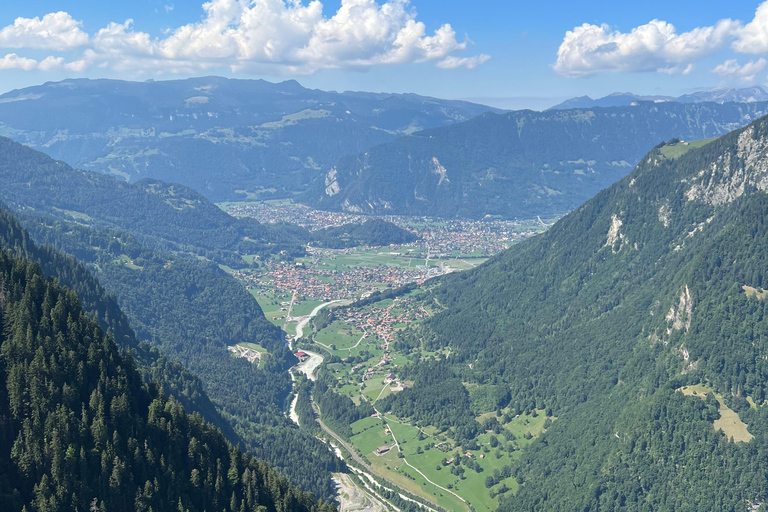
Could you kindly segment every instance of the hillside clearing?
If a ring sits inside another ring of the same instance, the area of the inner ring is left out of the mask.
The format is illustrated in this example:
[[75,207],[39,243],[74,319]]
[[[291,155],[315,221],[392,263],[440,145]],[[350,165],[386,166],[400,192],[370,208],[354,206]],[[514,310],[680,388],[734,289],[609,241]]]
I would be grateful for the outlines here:
[[719,405],[720,418],[714,421],[713,425],[716,430],[722,430],[728,438],[732,438],[734,442],[750,442],[754,437],[747,429],[748,425],[741,421],[737,413],[728,407],[724,402],[722,395],[716,393],[709,387],[699,384],[700,385],[688,386],[679,389],[685,396],[696,396],[700,398],[705,399],[708,393],[714,393]]

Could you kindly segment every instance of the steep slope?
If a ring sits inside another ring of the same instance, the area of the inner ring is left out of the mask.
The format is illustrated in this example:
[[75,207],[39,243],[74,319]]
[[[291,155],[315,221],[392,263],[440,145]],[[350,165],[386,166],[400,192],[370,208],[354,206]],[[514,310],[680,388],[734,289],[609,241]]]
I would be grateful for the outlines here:
[[267,254],[284,250],[293,253],[302,251],[300,244],[305,242],[297,231],[284,231],[260,224],[250,219],[236,219],[226,214],[199,193],[181,185],[146,179],[136,183],[128,183],[95,172],[79,171],[46,155],[0,136],[0,199],[14,209],[32,211],[99,227],[118,228],[138,236],[146,245],[167,251],[186,251],[235,265],[242,263],[237,251]]
[[0,133],[36,148],[77,167],[113,174],[134,181],[149,177],[191,186],[213,200],[235,199],[249,192],[269,195],[303,189],[311,178],[329,168],[338,158],[390,140],[404,133],[451,124],[495,109],[465,102],[441,100],[408,94],[337,93],[306,89],[293,80],[277,84],[258,80],[237,80],[215,77],[182,80],[135,82],[108,80],[69,80],[13,91],[0,97]]
[[196,416],[188,416],[177,402],[167,400],[156,388],[144,386],[130,359],[123,358],[116,346],[83,311],[76,294],[43,277],[38,266],[2,251],[0,255],[0,310],[3,322],[0,339],[0,439],[5,449],[0,452],[0,504],[4,510],[69,511],[93,509],[118,511],[149,510],[203,510],[294,511],[333,510],[332,505],[314,503],[314,498],[297,490],[271,469],[226,442],[222,434]]
[[[203,381],[194,380],[195,386],[172,382],[183,393],[202,401],[210,396],[216,406],[206,418],[218,418],[217,424],[222,424],[230,438],[238,442],[255,456],[278,468],[296,484],[318,496],[330,496],[334,490],[330,472],[342,470],[343,465],[326,447],[312,436],[298,429],[283,415],[282,408],[292,386],[286,369],[297,361],[286,346],[279,329],[266,320],[258,304],[246,290],[217,267],[153,252],[142,246],[129,234],[114,230],[101,231],[77,224],[35,216],[21,217],[30,234],[23,235],[78,257],[99,280],[109,294],[110,313],[102,316],[130,321],[138,338],[160,348],[165,356],[159,360],[174,368],[188,368]],[[242,342],[257,343],[269,351],[264,363],[258,369],[245,360],[232,357],[226,347]],[[95,279],[79,264],[76,282]],[[282,438],[282,443],[273,443],[274,438]]]
[[[421,335],[429,350],[450,347],[450,361],[464,382],[508,387],[511,406],[520,410],[545,408],[559,419],[524,453],[514,474],[523,487],[500,510],[746,510],[767,501],[768,409],[762,407],[768,391],[768,306],[763,289],[768,281],[768,235],[765,214],[768,209],[768,118],[764,118],[699,148],[659,147],[644,157],[631,174],[555,224],[547,233],[518,245],[477,269],[441,279],[429,298],[446,309],[429,320]],[[679,388],[700,383],[700,397],[683,395]],[[717,423],[727,417],[732,426]]]
[[724,104],[641,103],[637,106],[544,112],[520,111],[500,115],[488,114],[453,126],[420,132],[371,149],[360,155],[345,157],[303,197],[307,203],[325,209],[355,212],[480,218],[488,214],[511,218],[549,217],[564,214],[627,174],[649,148],[661,141],[676,137],[687,140],[715,137],[741,126],[765,113],[768,103]]
[[231,441],[240,441],[227,421],[223,420],[205,392],[199,379],[180,364],[170,361],[157,350],[144,343],[138,342],[126,316],[113,296],[108,294],[85,266],[72,257],[58,252],[50,246],[39,246],[32,241],[28,232],[24,229],[15,216],[0,204],[0,248],[8,251],[18,257],[37,263],[47,277],[57,278],[58,282],[78,293],[83,308],[89,316],[98,322],[102,330],[110,333],[119,347],[130,350],[138,368],[147,382],[158,381],[163,384],[165,391],[177,400],[190,412],[198,412],[209,422],[220,428]]

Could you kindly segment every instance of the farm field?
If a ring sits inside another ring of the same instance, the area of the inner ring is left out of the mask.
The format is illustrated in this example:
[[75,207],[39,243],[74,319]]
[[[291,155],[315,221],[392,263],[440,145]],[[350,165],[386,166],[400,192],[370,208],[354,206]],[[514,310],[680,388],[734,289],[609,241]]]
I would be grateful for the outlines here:
[[[523,448],[535,440],[555,418],[547,418],[543,410],[517,416],[510,409],[502,409],[497,419],[501,424],[500,433],[483,432],[474,440],[477,444],[469,449],[456,443],[447,432],[441,432],[433,427],[418,428],[406,418],[399,418],[384,410],[382,417],[368,417],[352,424],[353,435],[350,441],[375,469],[389,479],[450,510],[469,510],[461,499],[467,501],[475,511],[488,512],[498,507],[498,495],[517,491],[518,485],[511,475],[511,467]],[[314,340],[324,343],[334,341],[336,350],[324,350],[328,354],[339,358],[324,365],[336,378],[335,392],[350,397],[356,405],[365,402],[374,406],[389,395],[402,391],[403,386],[412,386],[413,382],[399,380],[398,371],[410,362],[407,356],[383,338],[405,327],[408,319],[415,325],[432,312],[426,311],[421,319],[414,314],[422,307],[413,292],[403,296],[378,301],[360,308],[344,307],[334,310],[334,320],[314,335]],[[358,342],[361,330],[353,330],[355,321],[365,326],[369,323],[383,323],[386,329],[380,331],[381,337],[368,336],[352,351],[338,350]],[[476,417],[481,424],[497,413],[490,412]],[[392,447],[387,453],[378,456],[375,450],[385,446]],[[421,351],[419,357],[433,358],[440,354]],[[310,349],[319,347],[308,339],[302,344]],[[489,475],[493,479],[487,487],[486,480]],[[396,438],[399,444],[399,451],[395,444]]]
[[[537,411],[536,415],[520,415],[503,426],[511,439],[506,439],[504,434],[495,436],[488,432],[477,437],[477,449],[467,450],[457,445],[444,434],[437,434],[429,429],[421,429],[388,414],[381,416],[362,419],[352,425],[353,434],[352,443],[374,468],[389,475],[398,482],[409,480],[439,504],[451,510],[466,508],[460,500],[446,490],[452,490],[469,503],[475,510],[484,512],[494,510],[498,505],[498,492],[517,492],[518,484],[511,476],[494,478],[494,483],[489,489],[486,485],[486,477],[502,474],[519,456],[520,451],[542,433],[547,419],[543,411]],[[393,448],[384,455],[377,455],[376,450],[385,445]],[[419,470],[423,476],[405,464],[405,460]],[[399,442],[402,459],[395,444],[395,438]]]

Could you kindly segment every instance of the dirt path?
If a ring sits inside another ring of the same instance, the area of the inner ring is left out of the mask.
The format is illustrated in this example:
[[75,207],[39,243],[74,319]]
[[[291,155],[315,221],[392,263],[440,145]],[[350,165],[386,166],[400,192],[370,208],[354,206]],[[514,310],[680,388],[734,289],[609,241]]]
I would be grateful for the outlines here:
[[[359,456],[352,446],[351,446],[323,423],[319,416],[319,412],[313,401],[312,406],[317,416],[316,420],[323,431],[329,435],[341,446],[349,453],[353,460],[363,467],[369,473],[385,480],[396,489],[402,498],[413,502],[434,512],[438,512],[436,509],[423,504],[401,493],[410,494],[416,496],[411,491],[389,480],[377,472],[363,459]],[[362,473],[358,469],[350,466],[350,469],[354,470],[359,473]],[[364,471],[362,474],[365,475]]]
[[376,403],[379,399],[385,390],[389,387],[390,387],[390,383],[388,381],[382,389],[377,397],[372,403],[372,405]]
[[286,332],[287,325],[291,318],[292,309],[293,307],[296,296],[296,292],[294,291],[292,295],[291,301],[286,315],[284,324],[282,330]]
[[[365,330],[363,334],[355,345],[349,348],[345,348],[335,349],[338,351],[350,351],[358,347],[361,342],[366,338],[368,334]],[[330,352],[332,352],[331,347],[316,340],[313,340],[314,344],[320,345]]]
[[[402,460],[405,464],[411,468],[424,478],[427,482],[431,484],[435,487],[440,489],[454,496],[462,502],[468,505],[466,501],[460,496],[454,492],[446,488],[439,485],[432,481],[420,470],[408,462],[404,456]],[[385,423],[388,430],[390,431],[396,446],[398,450],[398,452],[403,453],[393,431],[389,426],[386,419],[385,420],[383,416],[378,410],[374,408],[375,411],[378,415]]]
[[365,329],[363,334],[356,344],[352,347],[345,349],[338,349],[341,350],[346,350],[350,351],[356,348],[357,348],[364,338],[368,335],[367,330],[366,332]]

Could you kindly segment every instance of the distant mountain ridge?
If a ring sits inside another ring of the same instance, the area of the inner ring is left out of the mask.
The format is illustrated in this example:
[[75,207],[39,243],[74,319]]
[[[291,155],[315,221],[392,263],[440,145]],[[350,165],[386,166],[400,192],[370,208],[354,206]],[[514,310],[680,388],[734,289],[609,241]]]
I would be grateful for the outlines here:
[[225,263],[242,264],[238,251],[267,254],[284,250],[290,252],[304,252],[299,243],[288,231],[259,223],[252,219],[235,219],[224,212],[198,192],[182,185],[151,179],[130,183],[100,173],[76,170],[62,162],[6,138],[0,136],[0,197],[9,207],[31,213],[43,214],[100,227],[114,228],[130,232],[139,238],[143,245],[169,252],[191,252]]
[[738,103],[657,103],[641,102],[637,106],[584,109],[490,113],[456,125],[419,132],[373,148],[363,153],[343,158],[301,198],[316,208],[358,213],[480,218],[488,215],[509,218],[553,217],[573,210],[599,191],[624,177],[647,151],[658,143],[675,137],[685,140],[706,139],[722,135],[768,113],[768,102]]
[[13,91],[0,96],[0,134],[42,151],[73,166],[112,174],[133,182],[147,177],[188,185],[213,200],[230,200],[256,195],[284,195],[303,190],[314,176],[327,170],[338,158],[422,129],[444,126],[468,119],[485,112],[500,110],[467,102],[435,99],[411,94],[387,94],[356,92],[328,92],[304,88],[296,81],[272,83],[261,80],[239,80],[216,77],[206,77],[183,80],[135,82],[108,80],[71,79]]
[[558,110],[578,108],[612,107],[621,106],[630,106],[639,102],[647,101],[652,102],[669,102],[692,103],[713,102],[721,104],[728,102],[745,103],[768,101],[768,93],[760,86],[736,89],[732,88],[720,88],[683,95],[676,97],[671,96],[637,95],[630,93],[614,93],[604,97],[596,99],[586,96],[571,98],[547,110]]

